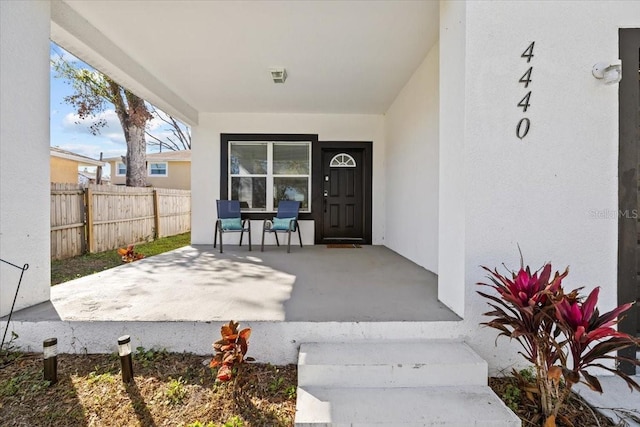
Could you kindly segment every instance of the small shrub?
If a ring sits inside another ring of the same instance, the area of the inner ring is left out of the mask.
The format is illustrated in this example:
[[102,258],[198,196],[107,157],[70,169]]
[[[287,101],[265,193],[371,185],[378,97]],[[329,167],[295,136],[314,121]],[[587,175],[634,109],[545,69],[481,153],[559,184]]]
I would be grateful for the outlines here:
[[536,382],[534,369],[532,367],[528,367],[528,368],[521,369],[518,373],[520,377],[529,383],[534,383]]
[[284,378],[282,377],[276,377],[269,385],[269,390],[272,392],[277,392],[282,386],[284,382]]
[[189,424],[185,427],[218,427],[214,423],[210,421],[204,424],[203,423],[199,421],[195,421],[195,422]]
[[19,374],[0,383],[0,396],[9,397],[14,396],[19,393],[23,395],[30,393],[37,393],[48,388],[51,385],[49,381],[42,379],[42,375],[40,371],[34,371],[28,370]]
[[145,367],[149,367],[155,362],[166,356],[168,354],[166,349],[146,349],[142,346],[136,347],[135,360],[141,364]]
[[170,403],[175,405],[180,403],[184,400],[187,395],[187,391],[184,386],[185,384],[181,376],[177,379],[173,379],[169,382],[168,387],[166,391],[166,395]]
[[511,384],[507,384],[505,391],[502,396],[502,399],[509,408],[516,412],[520,403],[521,398],[520,389],[519,387]]
[[115,382],[115,378],[114,378],[113,374],[112,374],[108,372],[100,374],[99,374],[95,371],[89,373],[87,381],[89,384],[100,383],[107,383],[111,384]]
[[482,267],[489,272],[490,284],[480,283],[497,291],[498,296],[477,292],[487,300],[492,310],[484,314],[493,318],[482,324],[499,330],[498,337],[505,336],[519,343],[522,347],[521,353],[535,368],[535,375],[519,374],[519,381],[526,381],[527,377],[535,378],[537,404],[545,418],[545,427],[556,427],[555,421],[573,386],[579,382],[585,383],[592,389],[602,393],[602,388],[597,378],[587,371],[591,368],[602,368],[622,378],[632,390],[640,391],[640,386],[630,377],[616,367],[612,368],[602,363],[608,360],[616,362],[624,360],[639,366],[639,360],[622,359],[614,352],[640,344],[640,340],[618,331],[614,327],[619,321],[619,316],[631,307],[633,303],[625,304],[601,316],[596,308],[599,291],[597,287],[585,298],[580,295],[581,288],[565,293],[561,282],[568,274],[568,268],[562,273],[557,272],[552,276],[552,264],[546,264],[539,270],[534,272],[522,262],[519,272],[511,271],[510,278],[486,267]]
[[128,263],[144,258],[144,255],[140,253],[136,253],[134,250],[134,245],[128,245],[127,248],[119,248],[117,251],[118,255],[120,255],[123,262]]
[[13,377],[1,384],[0,385],[0,396],[5,396],[7,397],[15,395],[19,390],[20,379],[17,377]]
[[216,353],[210,364],[211,368],[218,368],[218,372],[216,378],[220,381],[229,381],[242,363],[255,360],[252,357],[245,357],[248,350],[248,339],[252,330],[248,328],[238,331],[239,322],[230,321],[228,324],[221,327],[221,333],[222,339],[214,343],[213,347]]
[[244,421],[238,416],[233,416],[222,426],[225,427],[244,427]]
[[0,349],[0,368],[20,358],[22,354],[14,344],[14,342],[19,336],[15,331],[11,331],[11,337],[7,343],[6,341]]
[[285,391],[286,394],[289,399],[295,399],[296,397],[297,392],[297,388],[295,385],[291,385],[287,387]]

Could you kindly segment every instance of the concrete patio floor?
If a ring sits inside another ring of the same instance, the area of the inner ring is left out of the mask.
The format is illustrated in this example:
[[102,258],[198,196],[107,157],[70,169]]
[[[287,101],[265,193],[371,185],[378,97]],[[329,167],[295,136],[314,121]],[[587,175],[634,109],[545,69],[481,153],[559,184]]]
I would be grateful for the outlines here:
[[323,245],[292,248],[289,255],[284,247],[267,246],[262,253],[257,246],[250,253],[247,246],[226,246],[223,255],[209,245],[186,247],[54,286],[51,291],[51,301],[14,313],[14,321],[220,321],[236,320],[241,321],[368,322],[407,321],[457,321],[459,317],[437,300],[437,276],[383,246],[364,246],[360,248],[328,248]]
[[[218,324],[233,319],[253,328],[252,347],[262,359],[276,363],[296,363],[299,342],[319,342],[361,339],[412,339],[418,336],[436,339],[463,339],[458,316],[437,300],[437,276],[383,246],[364,246],[358,249],[330,249],[324,246],[293,247],[289,255],[283,247],[268,246],[263,253],[256,246],[251,253],[247,247],[227,246],[223,255],[209,245],[186,247],[55,286],[51,289],[51,301],[13,313],[12,322],[20,336],[19,343],[26,351],[38,351],[44,338],[58,336],[60,352],[114,352],[115,337],[130,333],[136,345],[205,354],[211,352],[210,343],[217,339]],[[601,378],[605,390],[603,396],[578,386],[578,391],[593,405],[600,408],[621,408],[638,417],[640,399],[615,377]],[[617,421],[625,411],[608,412],[604,413]],[[629,426],[640,425],[626,417]],[[6,317],[0,320],[0,327],[5,328]]]

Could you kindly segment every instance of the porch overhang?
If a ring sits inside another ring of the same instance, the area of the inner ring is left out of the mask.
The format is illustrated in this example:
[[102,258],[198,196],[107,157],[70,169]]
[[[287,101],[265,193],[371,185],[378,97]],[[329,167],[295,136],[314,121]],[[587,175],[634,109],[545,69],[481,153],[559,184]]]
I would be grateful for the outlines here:
[[139,96],[160,108],[167,113],[192,126],[198,124],[198,111],[121,48],[108,38],[65,2],[61,1],[52,1],[51,6],[51,39],[98,70],[108,75],[123,86],[133,91]]
[[[158,107],[192,125],[198,124],[198,113],[316,113],[339,114],[384,114],[438,38],[439,24],[439,2],[429,1],[330,2],[316,1],[295,2],[283,1],[129,1],[125,2],[60,0],[51,3],[51,37],[55,42]],[[288,76],[285,84],[273,85],[270,73],[272,67],[286,67]]]

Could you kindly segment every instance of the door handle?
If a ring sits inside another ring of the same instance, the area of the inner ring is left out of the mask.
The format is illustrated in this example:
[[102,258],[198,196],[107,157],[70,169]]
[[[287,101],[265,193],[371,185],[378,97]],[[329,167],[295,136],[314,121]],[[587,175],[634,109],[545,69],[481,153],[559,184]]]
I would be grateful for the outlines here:
[[327,211],[327,199],[325,198],[323,199],[324,213],[328,212]]
[[328,191],[326,190],[324,190],[324,194],[323,192],[324,197],[328,197]]

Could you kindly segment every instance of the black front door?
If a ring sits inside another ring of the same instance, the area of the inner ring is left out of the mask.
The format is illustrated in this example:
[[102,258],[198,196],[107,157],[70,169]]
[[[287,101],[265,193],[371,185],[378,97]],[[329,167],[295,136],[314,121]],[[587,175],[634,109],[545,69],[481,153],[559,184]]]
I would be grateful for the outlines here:
[[363,149],[322,149],[322,157],[323,173],[322,177],[323,195],[323,242],[327,243],[338,242],[350,242],[359,243],[365,241],[364,234],[364,175]]

